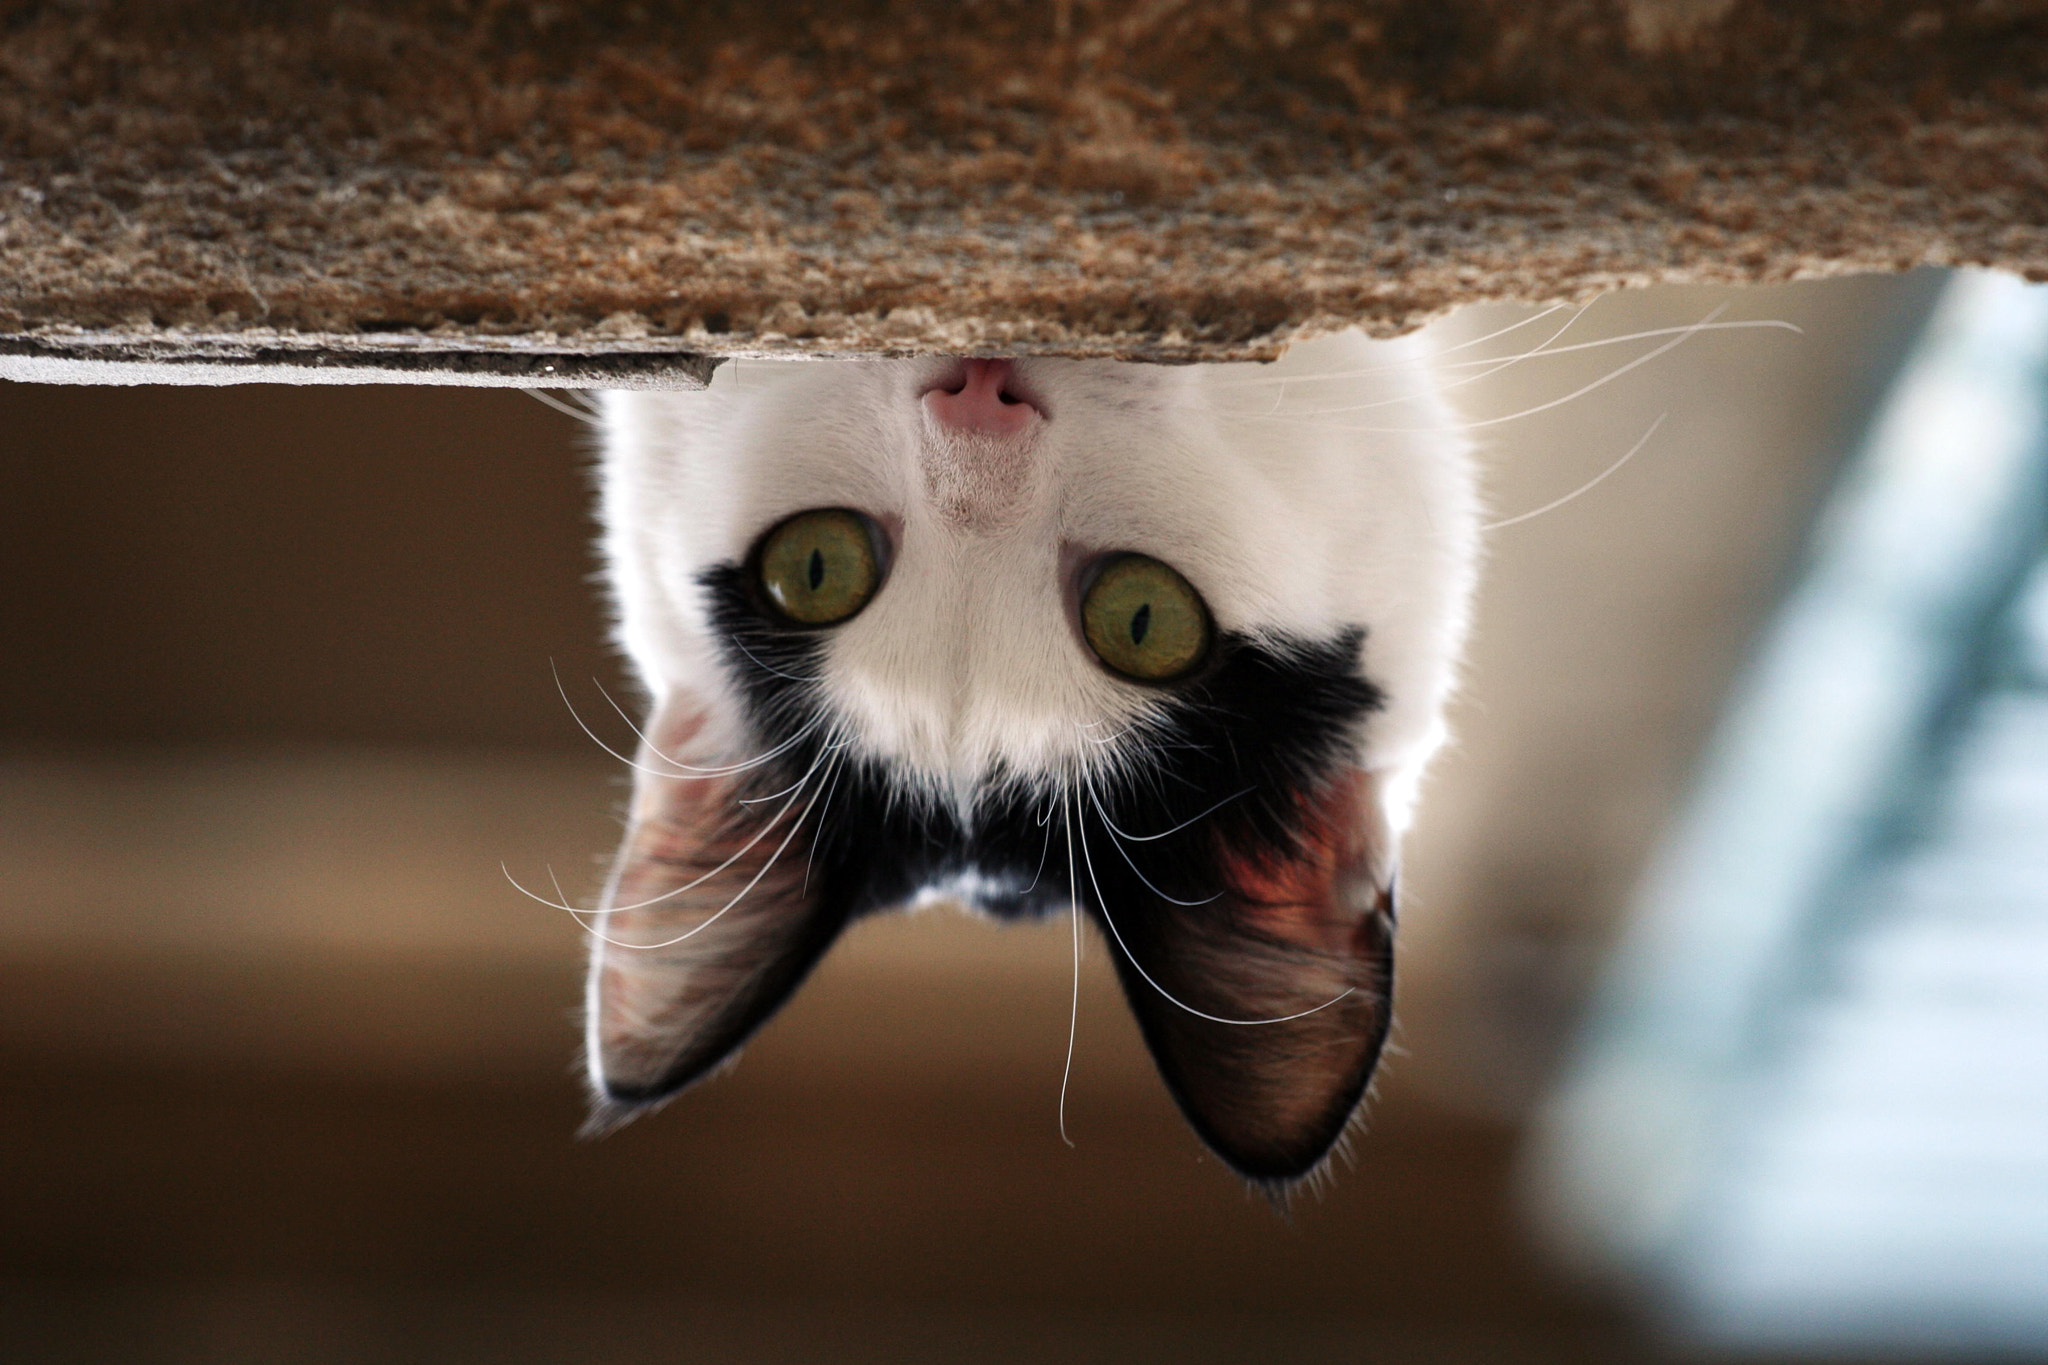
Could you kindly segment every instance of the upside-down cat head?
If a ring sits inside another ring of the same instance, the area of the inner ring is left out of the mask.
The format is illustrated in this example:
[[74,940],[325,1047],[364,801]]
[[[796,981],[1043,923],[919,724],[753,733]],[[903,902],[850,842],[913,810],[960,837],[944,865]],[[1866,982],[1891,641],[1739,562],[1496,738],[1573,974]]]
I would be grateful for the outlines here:
[[[589,1067],[602,1122],[673,1093],[720,1063],[772,1014],[851,920],[936,890],[1001,918],[1081,910],[1102,927],[1133,1009],[1173,1095],[1206,1143],[1251,1179],[1280,1183],[1312,1171],[1340,1135],[1371,1075],[1390,1019],[1395,866],[1422,769],[1439,742],[1474,570],[1475,512],[1465,455],[1411,345],[1343,337],[1299,347],[1275,366],[1173,368],[1105,362],[949,360],[728,364],[703,393],[609,395],[604,406],[606,543],[623,641],[655,703],[639,756],[631,824],[609,888],[589,984]],[[1371,425],[1294,414],[1282,384],[1379,415]]]

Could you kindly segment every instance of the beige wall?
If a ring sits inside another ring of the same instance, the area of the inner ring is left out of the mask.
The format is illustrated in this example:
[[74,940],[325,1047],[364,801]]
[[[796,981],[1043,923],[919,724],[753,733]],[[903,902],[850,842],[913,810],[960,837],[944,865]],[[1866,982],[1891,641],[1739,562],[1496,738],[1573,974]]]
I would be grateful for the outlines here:
[[[1452,718],[1456,739],[1434,774],[1411,857],[1404,1034],[1418,1079],[1440,1094],[1491,1112],[1516,1113],[1545,1078],[1636,872],[1680,795],[1748,641],[1794,565],[1799,533],[1940,282],[1926,273],[1747,290],[1655,289],[1601,298],[1556,344],[1695,323],[1722,307],[1721,322],[1783,320],[1803,330],[1732,330],[1701,335],[1588,395],[1532,417],[1481,429],[1489,500],[1498,519],[1539,507],[1593,479],[1664,419],[1636,458],[1570,505],[1493,535],[1464,692]],[[1573,393],[1669,337],[1521,364],[1460,391],[1461,404],[1480,421],[1516,413]],[[1489,309],[1455,318],[1443,330],[1452,339],[1484,335],[1520,315]],[[1569,315],[1562,313],[1512,334],[1542,339]]]

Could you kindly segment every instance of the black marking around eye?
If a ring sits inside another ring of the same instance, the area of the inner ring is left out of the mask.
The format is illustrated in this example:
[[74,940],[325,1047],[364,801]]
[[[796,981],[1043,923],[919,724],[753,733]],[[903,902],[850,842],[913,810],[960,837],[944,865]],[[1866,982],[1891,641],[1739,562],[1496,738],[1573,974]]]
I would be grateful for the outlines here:
[[[1072,884],[1086,912],[1100,920],[1098,900],[1111,903],[1126,938],[1147,936],[1140,914],[1163,913],[1147,886],[1179,902],[1198,902],[1217,891],[1223,854],[1260,859],[1291,854],[1299,848],[1302,801],[1353,758],[1360,729],[1384,703],[1383,692],[1361,674],[1365,630],[1354,627],[1327,638],[1219,636],[1214,666],[1157,696],[1158,718],[1137,736],[1140,758],[1066,796],[1040,783],[992,782],[964,819],[885,764],[846,757],[821,803],[809,876],[824,913],[851,918],[899,904],[924,887],[973,873],[989,888],[979,907],[1002,917],[1031,917],[1063,910]],[[817,680],[824,665],[825,631],[796,630],[764,617],[740,565],[722,563],[699,576],[729,675],[736,681],[762,750],[784,750],[754,775],[764,792],[781,791],[810,769],[833,739]],[[1073,819],[1076,865],[1068,864],[1064,820]]]

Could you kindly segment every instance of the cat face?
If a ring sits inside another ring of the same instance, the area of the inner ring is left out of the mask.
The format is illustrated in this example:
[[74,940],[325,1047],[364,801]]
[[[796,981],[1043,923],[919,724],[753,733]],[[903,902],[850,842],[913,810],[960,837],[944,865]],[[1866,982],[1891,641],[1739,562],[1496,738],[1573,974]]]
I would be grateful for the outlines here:
[[[1411,347],[1340,337],[1298,348],[1276,366],[1175,368],[1102,362],[922,360],[727,365],[705,393],[610,395],[605,406],[605,537],[623,640],[655,703],[638,762],[632,823],[614,875],[591,975],[590,1069],[604,1120],[674,1092],[722,1060],[774,1011],[851,918],[937,892],[1001,917],[1079,910],[1099,922],[1167,1084],[1204,1140],[1251,1178],[1285,1182],[1315,1167],[1339,1135],[1369,1078],[1388,1024],[1395,859],[1423,765],[1437,744],[1472,575],[1475,517],[1463,453]],[[1377,428],[1297,411],[1358,410]]]

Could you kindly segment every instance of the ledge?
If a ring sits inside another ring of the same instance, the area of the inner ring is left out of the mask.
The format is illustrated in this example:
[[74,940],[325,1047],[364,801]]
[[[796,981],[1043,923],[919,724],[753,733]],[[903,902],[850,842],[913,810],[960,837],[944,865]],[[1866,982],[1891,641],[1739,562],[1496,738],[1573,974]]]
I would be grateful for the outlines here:
[[1293,336],[1352,324],[1392,335],[1466,302],[1562,300],[1654,281],[1763,282],[1936,263],[1984,265],[2048,279],[2048,5],[2032,0],[1913,5],[1892,0],[1637,0],[1531,6],[1506,0],[1304,0],[1285,6],[1147,0],[700,4],[398,0],[354,4],[0,0],[0,377],[95,382],[698,383],[718,356],[983,350],[1182,361],[1270,357]]

